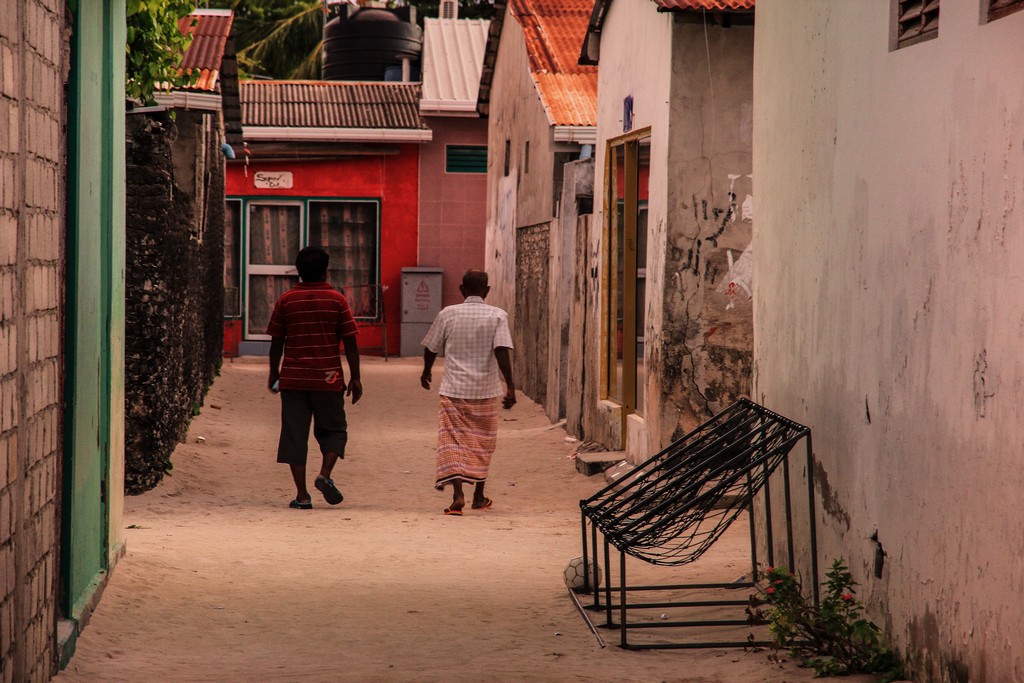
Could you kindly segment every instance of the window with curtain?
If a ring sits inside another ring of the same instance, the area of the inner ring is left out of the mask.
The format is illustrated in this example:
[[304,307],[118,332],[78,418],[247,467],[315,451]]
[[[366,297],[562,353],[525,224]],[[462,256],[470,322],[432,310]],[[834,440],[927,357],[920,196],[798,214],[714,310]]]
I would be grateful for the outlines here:
[[323,247],[330,256],[328,279],[336,288],[344,290],[356,318],[378,318],[377,299],[373,285],[379,284],[378,265],[378,204],[373,201],[309,201],[309,244]]
[[301,243],[302,205],[297,202],[261,202],[249,202],[248,223],[248,313],[247,334],[263,336],[276,300],[299,280],[293,268]]

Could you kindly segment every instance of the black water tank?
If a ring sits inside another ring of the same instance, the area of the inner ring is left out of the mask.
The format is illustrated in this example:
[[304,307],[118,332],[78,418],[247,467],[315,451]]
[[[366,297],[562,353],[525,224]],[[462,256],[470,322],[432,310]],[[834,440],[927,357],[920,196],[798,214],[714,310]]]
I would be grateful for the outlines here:
[[388,67],[400,66],[404,57],[414,64],[419,61],[423,43],[422,30],[415,24],[415,16],[409,8],[390,10],[374,8],[353,8],[345,15],[335,17],[326,24],[323,31],[322,75],[325,80],[370,81],[383,81]]

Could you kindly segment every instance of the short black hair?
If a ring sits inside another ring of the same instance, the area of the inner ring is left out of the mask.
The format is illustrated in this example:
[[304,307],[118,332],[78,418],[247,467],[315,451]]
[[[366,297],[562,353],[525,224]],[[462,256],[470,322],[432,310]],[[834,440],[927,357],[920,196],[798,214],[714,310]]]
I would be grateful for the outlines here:
[[468,295],[481,295],[487,290],[488,284],[488,276],[486,272],[482,270],[473,268],[467,271],[463,276],[462,285]]
[[295,265],[298,271],[300,277],[303,282],[319,282],[325,280],[326,275],[329,263],[329,255],[325,250],[317,246],[310,246],[300,250],[296,258]]

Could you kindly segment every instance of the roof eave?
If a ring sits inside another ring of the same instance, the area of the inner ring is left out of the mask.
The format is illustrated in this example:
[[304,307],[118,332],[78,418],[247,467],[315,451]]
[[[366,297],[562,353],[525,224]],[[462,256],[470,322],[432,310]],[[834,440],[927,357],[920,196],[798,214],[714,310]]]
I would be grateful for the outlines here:
[[423,99],[420,103],[420,113],[423,115],[442,114],[469,114],[476,115],[478,100]]
[[612,0],[595,0],[595,2],[581,48],[580,56],[577,63],[586,66],[598,66],[599,58],[600,36],[606,16]]
[[413,143],[432,141],[432,131],[428,129],[353,128],[330,128],[255,126],[243,126],[243,136],[245,140],[258,141],[298,141],[377,142],[408,142]]
[[595,126],[554,125],[553,138],[555,142],[565,142],[583,144],[596,144],[597,140],[597,130]]
[[213,111],[220,111],[222,107],[222,100],[221,95],[207,92],[200,92],[181,90],[176,90],[168,93],[160,92],[154,94],[154,98],[158,106],[177,109]]
[[488,34],[483,59],[480,84],[477,101],[477,111],[482,117],[486,117],[489,112],[490,93],[501,35],[507,6],[507,0],[494,0],[494,7],[493,16],[488,28]]

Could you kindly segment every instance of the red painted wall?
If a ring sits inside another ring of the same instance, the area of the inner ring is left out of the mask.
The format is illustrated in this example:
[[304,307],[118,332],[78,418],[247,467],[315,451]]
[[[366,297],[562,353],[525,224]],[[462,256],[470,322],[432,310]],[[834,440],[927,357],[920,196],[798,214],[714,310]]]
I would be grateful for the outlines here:
[[[248,164],[233,161],[227,168],[226,195],[232,198],[300,197],[305,198],[379,198],[381,202],[380,249],[381,284],[387,288],[384,294],[388,354],[397,356],[400,346],[401,268],[417,265],[419,212],[418,208],[419,146],[414,144],[396,145],[400,153],[393,155],[348,157],[322,161],[293,160],[282,162],[252,161]],[[293,188],[274,190],[253,187],[253,178],[256,171],[285,171],[293,173]],[[360,330],[359,343],[362,348],[381,347],[381,334],[379,327],[368,326]]]

